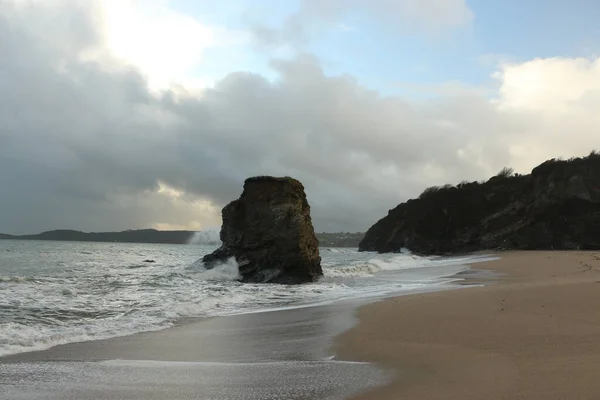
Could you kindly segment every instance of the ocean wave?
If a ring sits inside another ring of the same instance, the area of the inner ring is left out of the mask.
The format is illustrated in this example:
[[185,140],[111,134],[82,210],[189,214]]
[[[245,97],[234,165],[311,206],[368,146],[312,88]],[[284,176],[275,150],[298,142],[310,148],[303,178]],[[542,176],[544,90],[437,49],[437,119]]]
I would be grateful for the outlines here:
[[321,252],[326,251],[326,252],[337,253],[355,253],[358,251],[354,248],[343,248],[327,247],[323,247],[325,248],[321,248]]
[[183,318],[198,318],[262,312],[287,305],[302,299],[318,299],[329,290],[347,293],[348,287],[338,284],[312,284],[297,288],[289,288],[282,285],[244,285],[238,282],[236,291],[226,282],[197,287],[202,295],[196,297],[191,294],[177,295],[159,299],[160,295],[152,302],[136,303],[134,309],[127,307],[118,312],[77,310],[45,307],[40,309],[32,308],[28,309],[22,308],[19,322],[0,323],[0,356],[24,352],[43,350],[59,345],[77,342],[97,340],[130,335],[135,333],[165,329],[172,326]]
[[221,263],[216,264],[213,268],[209,269],[204,268],[204,264],[200,264],[200,267],[197,271],[197,278],[202,279],[208,281],[222,281],[220,280],[233,281],[240,279],[239,266],[234,256],[227,260]]
[[348,266],[340,266],[327,268],[323,268],[324,276],[333,278],[354,277],[367,277],[372,276],[382,270],[377,266],[373,264],[365,263],[363,264],[354,265]]
[[60,326],[49,326],[37,325],[33,326],[19,323],[6,323],[0,324],[0,357],[8,355],[26,352],[45,350],[56,346],[71,343],[105,339],[129,335],[141,332],[161,330],[170,327],[173,323],[162,321],[154,321],[150,318],[146,321],[137,321],[127,324],[117,324],[100,329],[91,330],[89,326],[76,326],[66,329]]
[[41,282],[42,280],[38,278],[29,276],[0,276],[0,283],[20,283],[24,284],[37,283]]
[[[360,253],[352,249],[335,249],[321,252],[324,277],[317,282],[295,286],[271,284],[243,284],[238,281],[239,270],[234,258],[207,271],[200,258],[213,248],[206,246],[170,246],[60,243],[32,243],[32,252],[21,256],[25,264],[17,265],[0,262],[0,355],[46,349],[59,344],[102,339],[167,328],[184,319],[261,312],[325,304],[346,299],[365,298],[402,291],[421,290],[425,287],[444,284],[450,280],[439,278],[457,272],[461,267],[446,268],[443,264],[453,265],[449,260],[423,258],[407,254],[380,255],[372,253]],[[140,264],[141,259],[154,259],[156,263]],[[471,259],[457,259],[453,263],[464,263]],[[43,260],[39,256],[41,248],[45,251]]]
[[326,265],[323,269],[325,276],[330,277],[369,277],[383,271],[396,271],[404,269],[413,268],[429,264],[431,260],[409,254],[402,254],[391,256],[385,256],[385,259],[381,256],[374,257],[367,253],[370,258],[362,262],[349,263],[345,260],[332,265]]

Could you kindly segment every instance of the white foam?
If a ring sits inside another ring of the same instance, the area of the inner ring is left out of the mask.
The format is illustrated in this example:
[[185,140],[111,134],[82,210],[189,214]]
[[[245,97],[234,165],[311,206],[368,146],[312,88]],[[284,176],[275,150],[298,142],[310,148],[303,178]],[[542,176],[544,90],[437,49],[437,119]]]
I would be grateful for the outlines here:
[[326,277],[365,277],[372,276],[376,273],[382,271],[378,266],[368,263],[362,264],[327,268],[323,268],[323,272]]
[[147,321],[139,320],[134,323],[111,326],[108,323],[105,329],[90,326],[72,327],[65,329],[61,327],[28,326],[15,323],[10,323],[0,324],[0,357],[7,355],[35,351],[45,350],[58,345],[119,337],[141,332],[161,330],[174,325],[168,322],[149,318]]
[[239,270],[239,266],[234,256],[230,258],[224,262],[216,264],[213,268],[209,269],[204,269],[204,271],[197,273],[201,280],[202,279],[209,281],[214,281],[225,280],[232,281],[240,279]]
[[397,271],[410,269],[460,265],[468,265],[481,262],[490,261],[498,258],[484,255],[480,256],[468,256],[452,258],[430,257],[421,257],[413,255],[409,252],[392,256],[388,255],[379,255],[364,262],[347,265],[335,265],[324,268],[324,274],[328,277],[368,277],[384,271]]
[[409,268],[414,268],[422,266],[426,266],[430,264],[430,260],[425,258],[409,255],[396,255],[396,256],[384,258],[372,258],[364,262],[347,265],[336,266],[324,269],[324,275],[331,277],[365,277],[372,276],[379,272],[386,271],[396,271]]

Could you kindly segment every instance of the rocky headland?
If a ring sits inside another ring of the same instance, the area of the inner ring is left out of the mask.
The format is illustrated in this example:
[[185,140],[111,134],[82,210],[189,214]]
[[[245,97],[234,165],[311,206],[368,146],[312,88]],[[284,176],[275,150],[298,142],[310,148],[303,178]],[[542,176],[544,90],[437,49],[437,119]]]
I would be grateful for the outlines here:
[[552,159],[536,167],[527,175],[513,174],[511,169],[505,169],[485,182],[464,182],[456,186],[450,185],[428,188],[419,197],[400,204],[370,228],[359,245],[359,251],[395,252],[405,248],[417,254],[438,255],[467,252],[486,249],[506,250],[511,249],[600,249],[600,153],[592,152],[589,156],[567,160]]

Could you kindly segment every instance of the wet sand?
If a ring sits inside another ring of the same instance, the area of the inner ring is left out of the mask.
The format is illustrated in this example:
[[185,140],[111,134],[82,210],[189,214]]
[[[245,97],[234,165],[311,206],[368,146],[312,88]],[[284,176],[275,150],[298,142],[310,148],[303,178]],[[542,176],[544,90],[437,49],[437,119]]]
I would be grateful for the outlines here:
[[502,274],[493,285],[460,290],[397,297],[363,307],[358,314],[360,323],[337,339],[334,348],[344,359],[376,362],[396,371],[396,380],[387,386],[357,395],[354,399],[417,399],[421,400],[508,399],[548,400],[557,399],[600,399],[600,269],[600,252],[529,251],[499,253],[501,259],[478,265],[477,268],[488,268]]
[[58,400],[141,399],[209,399],[214,400],[257,399],[342,399],[366,389],[389,382],[391,375],[371,364],[349,362],[331,359],[330,344],[335,336],[348,329],[355,323],[354,312],[359,303],[348,302],[330,305],[214,318],[186,324],[164,330],[105,340],[67,344],[42,351],[19,354],[0,358],[0,399],[13,400],[53,399]]

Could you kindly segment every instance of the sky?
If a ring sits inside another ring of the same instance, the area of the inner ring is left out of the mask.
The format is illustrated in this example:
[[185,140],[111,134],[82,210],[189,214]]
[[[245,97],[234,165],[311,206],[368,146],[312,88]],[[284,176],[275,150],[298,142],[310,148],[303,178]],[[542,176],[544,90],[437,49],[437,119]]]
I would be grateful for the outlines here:
[[244,179],[256,175],[292,176],[304,183],[316,231],[364,231],[399,203],[417,195],[428,186],[487,179],[507,165],[524,174],[546,159],[587,155],[600,145],[600,3],[595,0],[210,0],[0,0],[0,233],[24,234],[53,229],[104,231],[144,228],[205,230],[219,228],[221,207],[240,196]]

